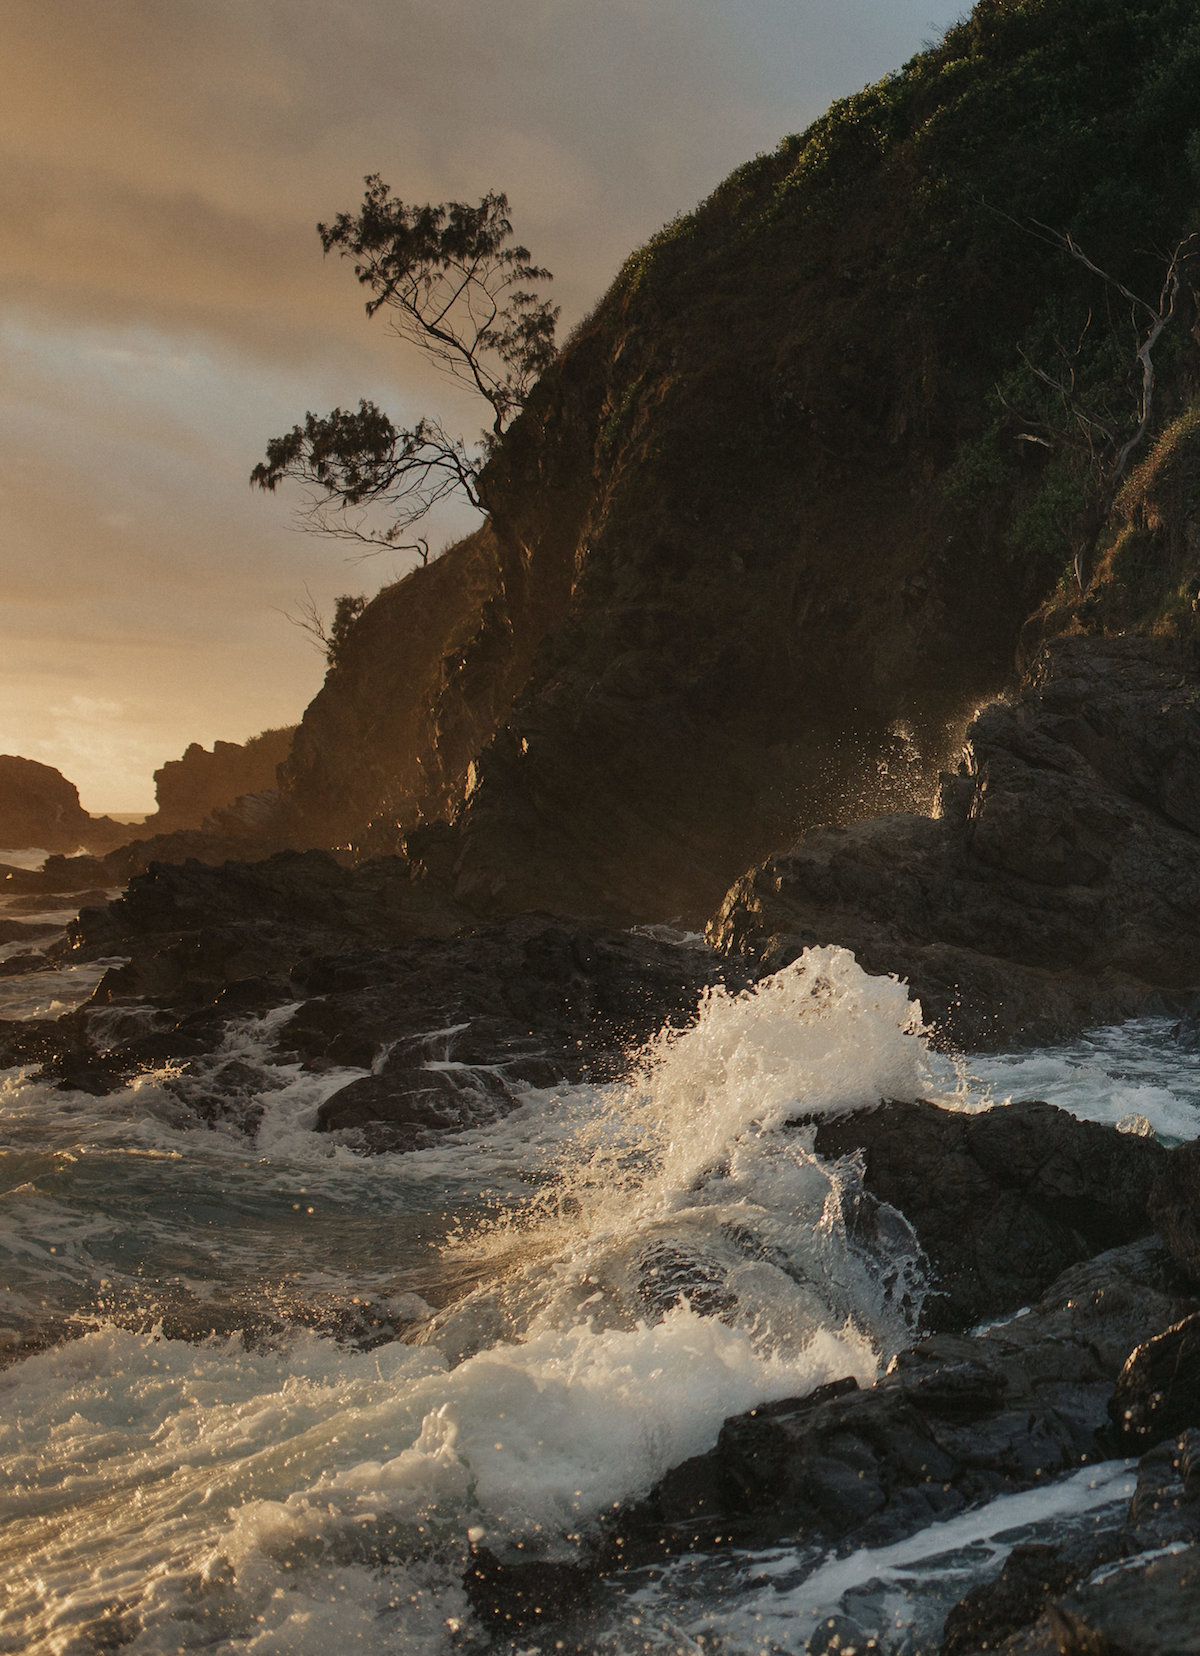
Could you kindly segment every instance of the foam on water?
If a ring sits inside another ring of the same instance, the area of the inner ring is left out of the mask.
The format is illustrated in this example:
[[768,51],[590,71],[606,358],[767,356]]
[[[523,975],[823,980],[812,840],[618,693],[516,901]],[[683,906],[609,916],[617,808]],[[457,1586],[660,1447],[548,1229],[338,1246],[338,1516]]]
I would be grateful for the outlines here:
[[1086,1467],[1048,1485],[998,1498],[885,1547],[857,1551],[818,1562],[796,1549],[730,1554],[716,1560],[682,1560],[643,1586],[634,1585],[618,1621],[600,1644],[606,1652],[716,1650],[726,1656],[776,1656],[801,1651],[822,1627],[841,1640],[831,1649],[868,1645],[884,1656],[938,1649],[947,1610],[975,1585],[998,1574],[1014,1546],[1115,1529],[1124,1520],[1137,1480],[1135,1462],[1122,1460]]
[[[362,1651],[450,1651],[471,1634],[461,1577],[472,1540],[564,1556],[604,1510],[647,1489],[668,1467],[710,1446],[726,1416],[851,1373],[865,1384],[909,1334],[921,1291],[920,1258],[904,1218],[863,1201],[856,1159],[830,1164],[813,1155],[813,1118],[897,1097],[937,1096],[950,1107],[983,1108],[991,1096],[1040,1094],[1110,1120],[1136,1111],[1191,1137],[1199,1124],[1189,1063],[1153,1068],[1167,1025],[1128,1026],[1057,1053],[971,1062],[970,1078],[929,1054],[902,984],[865,976],[844,950],[818,949],[746,995],[710,994],[696,1026],[653,1042],[626,1085],[534,1091],[508,1118],[413,1154],[366,1158],[313,1128],[321,1100],[363,1071],[313,1073],[269,1059],[268,1043],[290,1007],[230,1028],[222,1050],[181,1073],[164,1068],[105,1098],[51,1090],[14,1071],[0,1078],[0,1253],[15,1353],[45,1326],[60,1342],[0,1371],[1,1651],[77,1656],[114,1644],[136,1656],[179,1650],[318,1656],[349,1641]],[[662,1636],[618,1605],[602,1648],[690,1648],[702,1633],[734,1651],[769,1648],[750,1598],[722,1605],[716,1576],[701,1607],[668,1583],[654,1602]],[[868,1577],[815,1577],[805,1616],[879,1579],[871,1603],[901,1591],[915,1554],[858,1561]],[[778,1605],[815,1563],[781,1555],[753,1563]],[[416,1336],[363,1350],[355,1315],[363,1306]],[[97,1011],[94,1030],[117,1040],[125,1012]],[[200,1106],[223,1088],[229,1110],[205,1121]],[[756,1590],[744,1561],[732,1567],[739,1595]]]
[[1140,1116],[1158,1136],[1172,1143],[1200,1136],[1200,1059],[1174,1039],[1175,1020],[1162,1017],[1136,1019],[1091,1031],[1074,1041],[1053,1048],[1012,1054],[974,1055],[964,1063],[963,1072],[971,1096],[985,1102],[1036,1098],[1057,1104],[1083,1119],[1136,1128]]
[[[4,1201],[37,1238],[29,1287],[62,1294],[141,1270],[147,1315],[183,1275],[203,1289],[237,1268],[269,1276],[289,1250],[348,1296],[394,1247],[414,1257],[425,1227],[444,1239],[447,1208],[474,1214],[441,1257],[475,1290],[428,1322],[422,1343],[355,1350],[302,1330],[262,1340],[177,1341],[143,1325],[118,1328],[95,1314],[82,1337],[14,1364],[0,1378],[0,1462],[6,1474],[9,1602],[0,1619],[0,1648],[71,1652],[118,1628],[130,1652],[188,1649],[315,1651],[352,1636],[363,1649],[439,1649],[466,1615],[459,1583],[469,1539],[526,1539],[555,1554],[610,1505],[646,1489],[670,1466],[710,1445],[727,1415],[852,1372],[865,1384],[907,1332],[921,1290],[914,1239],[897,1214],[856,1229],[847,1217],[859,1170],[820,1163],[796,1117],[862,1105],[918,1086],[924,1050],[902,987],[866,978],[841,950],[813,952],[751,996],[712,995],[695,1029],[656,1042],[632,1085],[538,1095],[495,1129],[420,1155],[363,1160],[310,1132],[317,1093],[347,1079],[280,1070],[264,1094],[255,1156],[233,1134],[190,1129],[164,1075],[104,1100],[59,1097],[54,1120],[38,1120],[40,1165]],[[34,1156],[25,1136],[48,1091],[8,1078],[9,1154]],[[257,1038],[250,1026],[229,1039],[245,1056]],[[527,1194],[535,1193],[512,1218],[512,1183]]]

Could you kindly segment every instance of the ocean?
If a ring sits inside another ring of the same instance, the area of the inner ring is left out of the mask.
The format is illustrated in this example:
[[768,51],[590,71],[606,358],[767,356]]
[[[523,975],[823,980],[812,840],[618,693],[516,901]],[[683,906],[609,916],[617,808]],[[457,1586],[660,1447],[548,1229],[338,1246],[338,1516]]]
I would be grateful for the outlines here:
[[[749,995],[710,994],[694,1027],[652,1040],[620,1084],[532,1090],[506,1119],[419,1152],[365,1157],[313,1129],[319,1103],[362,1070],[312,1072],[268,1061],[263,1020],[231,1026],[224,1050],[253,1106],[235,1120],[213,1110],[204,1077],[161,1068],[104,1097],[52,1089],[17,1069],[0,1074],[0,1651],[44,1656],[194,1652],[264,1656],[480,1651],[488,1647],[461,1585],[472,1546],[569,1560],[591,1524],[712,1443],[725,1417],[851,1374],[867,1385],[911,1337],[924,1286],[918,1245],[900,1221],[869,1246],[848,1234],[841,1214],[860,1173],[853,1161],[823,1162],[794,1121],[893,1097],[924,1097],[967,1111],[1032,1097],[1172,1142],[1200,1135],[1200,1071],[1164,1019],[1143,1019],[1021,1055],[945,1055],[930,1048],[901,984],[865,975],[843,949],[812,951]],[[607,1652],[797,1652],[848,1616],[897,1656],[934,1648],[944,1610],[1023,1541],[1119,1521],[1133,1485],[1130,1463],[1108,1462],[960,1516],[887,1548],[827,1558],[797,1549],[720,1550],[609,1579],[570,1631],[571,1647]],[[86,1001],[105,965],[0,977],[0,1017],[46,1017]],[[8,898],[5,916],[62,925],[61,899]],[[554,1648],[522,1633],[504,1649]]]

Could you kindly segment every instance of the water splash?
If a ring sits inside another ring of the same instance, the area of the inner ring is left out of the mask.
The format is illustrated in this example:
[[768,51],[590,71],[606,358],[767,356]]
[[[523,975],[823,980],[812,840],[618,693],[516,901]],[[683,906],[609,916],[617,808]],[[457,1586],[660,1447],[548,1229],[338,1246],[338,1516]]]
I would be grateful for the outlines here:
[[[842,950],[815,950],[749,995],[712,994],[695,1028],[654,1042],[629,1086],[542,1096],[524,1111],[526,1169],[538,1182],[519,1217],[464,1230],[450,1252],[474,1260],[486,1283],[427,1325],[422,1346],[395,1343],[367,1353],[306,1332],[250,1343],[224,1337],[195,1344],[109,1325],[10,1367],[1,1378],[0,1462],[8,1479],[10,1596],[0,1616],[0,1648],[62,1653],[118,1639],[137,1655],[169,1648],[316,1653],[350,1638],[363,1650],[449,1649],[467,1616],[459,1581],[470,1540],[520,1539],[557,1554],[607,1507],[646,1490],[670,1466],[710,1446],[726,1416],[851,1373],[866,1384],[907,1331],[920,1291],[917,1249],[904,1220],[865,1201],[855,1161],[829,1165],[812,1154],[812,1117],[919,1090],[924,1061],[918,1014],[895,981],[868,979]],[[434,1165],[487,1168],[489,1137],[450,1150],[329,1169],[327,1177],[387,1188],[429,1190]],[[225,1202],[238,1204],[263,1183],[265,1165],[223,1150],[219,1162]],[[187,1180],[186,1134],[171,1130],[176,1152],[153,1161],[156,1174]],[[146,1229],[148,1275],[167,1237],[161,1226]],[[513,1157],[518,1133],[511,1117],[492,1136]]]

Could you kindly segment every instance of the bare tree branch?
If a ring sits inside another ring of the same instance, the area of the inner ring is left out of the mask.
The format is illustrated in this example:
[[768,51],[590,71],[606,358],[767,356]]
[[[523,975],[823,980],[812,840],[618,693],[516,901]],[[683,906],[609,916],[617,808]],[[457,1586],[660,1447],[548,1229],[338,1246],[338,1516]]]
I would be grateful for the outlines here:
[[1073,353],[1054,342],[1067,369],[1063,378],[1036,364],[1022,348],[1017,352],[1025,368],[1057,400],[1062,416],[1056,423],[1017,412],[997,386],[1000,403],[1024,426],[1015,438],[1049,448],[1064,446],[1086,456],[1095,482],[1096,498],[1087,511],[1075,560],[1076,575],[1081,591],[1088,585],[1094,550],[1132,456],[1145,439],[1153,423],[1156,376],[1153,355],[1164,331],[1174,319],[1184,286],[1183,267],[1193,255],[1196,234],[1181,240],[1165,259],[1165,268],[1157,304],[1135,293],[1118,278],[1095,263],[1068,231],[1057,231],[1036,219],[1023,224],[997,209],[992,209],[1022,230],[1073,258],[1128,303],[1134,346],[1131,366],[1138,365],[1140,383],[1134,409],[1114,418],[1086,405],[1078,388],[1075,365],[1081,357],[1092,319],[1090,312]]

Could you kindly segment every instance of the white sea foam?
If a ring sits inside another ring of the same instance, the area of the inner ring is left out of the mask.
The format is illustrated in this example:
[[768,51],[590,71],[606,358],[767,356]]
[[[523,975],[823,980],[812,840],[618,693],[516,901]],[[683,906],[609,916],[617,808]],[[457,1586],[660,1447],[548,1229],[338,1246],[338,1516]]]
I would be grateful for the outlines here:
[[[885,1656],[938,1648],[945,1611],[975,1584],[997,1575],[1015,1545],[1114,1526],[1125,1514],[1137,1481],[1135,1462],[1115,1461],[1084,1468],[1045,1486],[1005,1495],[879,1549],[861,1549],[817,1564],[796,1549],[734,1555],[711,1564],[682,1561],[659,1580],[636,1591],[600,1648],[614,1652],[717,1649],[725,1656],[776,1656],[799,1651],[827,1623],[840,1634],[842,1646],[867,1644]],[[627,1629],[636,1619],[637,1635],[631,1639]]]
[[[469,1539],[518,1539],[558,1556],[597,1515],[712,1443],[725,1416],[852,1372],[864,1384],[907,1334],[921,1288],[913,1237],[901,1217],[856,1202],[861,1173],[853,1158],[832,1166],[813,1155],[811,1119],[900,1095],[984,1108],[988,1092],[1047,1093],[1055,1074],[1082,1114],[1107,1076],[1110,1114],[1147,1106],[1160,1027],[1042,1057],[974,1062],[972,1082],[928,1053],[902,984],[866,977],[843,950],[815,950],[749,995],[712,994],[694,1028],[653,1042],[629,1084],[533,1092],[508,1118],[418,1153],[367,1158],[313,1127],[321,1100],[363,1071],[312,1073],[270,1061],[268,1045],[288,1007],[230,1028],[222,1050],[184,1076],[163,1068],[104,1098],[54,1091],[13,1072],[0,1078],[0,1300],[18,1334],[49,1316],[81,1336],[0,1372],[0,1488],[7,1490],[0,1651],[69,1656],[118,1640],[134,1656],[177,1650],[324,1656],[334,1647],[431,1653],[454,1648],[470,1620],[460,1582]],[[851,1597],[880,1606],[911,1586],[910,1553],[860,1558],[854,1578],[817,1577],[805,1600],[795,1557],[751,1561],[764,1582],[758,1607],[655,1601],[665,1633],[616,1626],[613,1649],[686,1648],[717,1633],[731,1651],[769,1648],[761,1614],[795,1592],[794,1620]],[[282,1323],[370,1303],[402,1320],[423,1314],[426,1299],[441,1307],[413,1343],[363,1351]],[[259,1117],[250,1136],[222,1118],[203,1126],[190,1104],[227,1064]],[[257,1326],[254,1339],[169,1340],[151,1326],[184,1304],[195,1328]],[[1165,1084],[1178,1125],[1195,1109],[1181,1062]],[[943,1529],[929,1545],[970,1550],[978,1544]],[[777,1649],[797,1648],[780,1624]]]
[[1094,1030],[1075,1040],[1053,1048],[1012,1054],[974,1055],[966,1062],[965,1073],[971,1096],[992,1102],[1036,1098],[1060,1105],[1080,1118],[1116,1126],[1141,1115],[1159,1136],[1169,1141],[1190,1140],[1200,1135],[1200,1056],[1181,1047],[1173,1037],[1174,1021],[1166,1018],[1143,1018]]
[[[752,996],[712,995],[695,1030],[657,1042],[631,1086],[537,1094],[504,1123],[433,1152],[365,1161],[309,1131],[318,1095],[346,1079],[280,1069],[259,1098],[265,1112],[253,1154],[231,1134],[189,1131],[163,1074],[105,1100],[67,1098],[39,1132],[59,1139],[58,1160],[31,1167],[4,1201],[33,1226],[42,1255],[24,1263],[77,1314],[80,1286],[140,1273],[148,1313],[181,1282],[193,1293],[224,1291],[237,1269],[269,1278],[291,1250],[291,1292],[402,1293],[403,1274],[381,1281],[389,1238],[414,1261],[446,1232],[442,1204],[475,1212],[443,1259],[443,1270],[479,1287],[431,1323],[426,1344],[360,1352],[302,1332],[270,1351],[223,1339],[195,1345],[105,1323],[0,1375],[0,1459],[9,1483],[7,1579],[19,1584],[0,1623],[0,1649],[81,1650],[87,1626],[118,1620],[133,1654],[176,1648],[315,1653],[352,1637],[363,1650],[440,1649],[466,1615],[459,1579],[468,1539],[526,1537],[556,1553],[605,1508],[645,1489],[670,1466],[710,1445],[726,1415],[852,1372],[865,1384],[906,1331],[919,1289],[912,1236],[898,1216],[855,1234],[844,1209],[859,1170],[820,1163],[795,1117],[867,1104],[917,1086],[924,1059],[915,1016],[900,985],[866,978],[842,951],[815,951]],[[10,1154],[26,1157],[16,1119],[32,1122],[47,1090],[8,1078]],[[228,1052],[253,1057],[266,1030],[232,1032]],[[504,1208],[529,1176],[535,1196],[514,1222]]]

